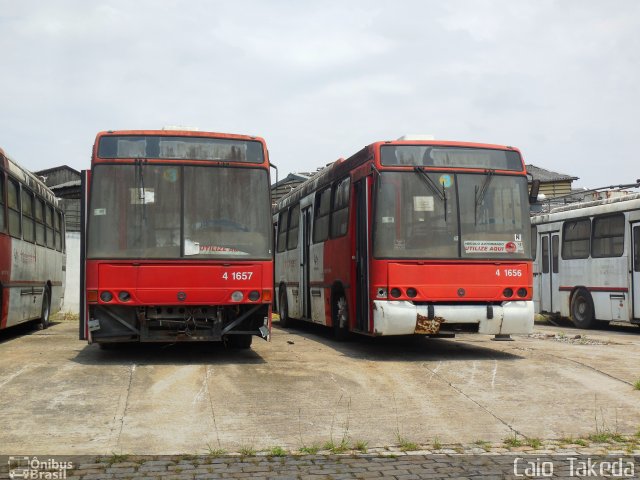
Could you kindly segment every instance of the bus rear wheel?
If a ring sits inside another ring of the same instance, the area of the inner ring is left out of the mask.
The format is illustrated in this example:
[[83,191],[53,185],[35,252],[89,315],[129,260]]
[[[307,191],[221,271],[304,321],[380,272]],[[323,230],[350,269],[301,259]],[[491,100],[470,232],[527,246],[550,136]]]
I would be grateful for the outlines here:
[[581,328],[588,329],[592,327],[594,322],[594,307],[592,298],[590,294],[586,289],[580,288],[574,293],[571,303],[571,317],[572,321],[576,327]]
[[48,287],[45,286],[42,301],[41,314],[40,321],[40,325],[42,329],[47,329],[50,325],[50,295]]
[[349,317],[347,300],[343,292],[339,292],[335,297],[333,305],[333,313],[332,317],[333,331],[335,339],[339,341],[343,341],[347,339],[349,334]]
[[288,317],[288,312],[287,295],[285,287],[281,287],[279,296],[278,305],[279,323],[281,327],[286,327],[290,324],[290,320]]

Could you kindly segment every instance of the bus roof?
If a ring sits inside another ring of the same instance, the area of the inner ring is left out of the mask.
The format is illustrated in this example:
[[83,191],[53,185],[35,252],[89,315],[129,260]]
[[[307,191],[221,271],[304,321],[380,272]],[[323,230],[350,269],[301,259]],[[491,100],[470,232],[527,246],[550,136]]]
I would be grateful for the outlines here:
[[539,224],[581,217],[587,217],[593,215],[612,213],[623,211],[640,209],[640,193],[636,193],[619,197],[585,202],[579,202],[559,207],[554,208],[549,212],[533,216],[530,221],[534,224]]
[[110,130],[98,132],[96,136],[96,139],[103,136],[114,135],[132,135],[171,136],[176,136],[217,138],[252,141],[258,141],[265,143],[264,139],[262,137],[239,134],[199,131],[186,128],[184,130],[172,129],[150,130]]
[[14,160],[6,154],[6,152],[0,147],[0,156],[3,156],[2,166],[10,175],[22,183],[54,205],[58,206],[59,202],[52,190],[46,185],[42,179],[20,165]]

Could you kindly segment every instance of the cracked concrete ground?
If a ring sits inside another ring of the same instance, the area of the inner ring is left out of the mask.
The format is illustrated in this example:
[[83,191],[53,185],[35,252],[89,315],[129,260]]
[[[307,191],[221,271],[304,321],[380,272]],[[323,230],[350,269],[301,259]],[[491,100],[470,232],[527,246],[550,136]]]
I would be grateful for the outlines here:
[[[251,351],[228,350],[217,344],[139,345],[106,352],[77,340],[77,324],[62,322],[42,332],[23,329],[0,333],[0,454],[148,454],[205,453],[212,450],[239,451],[243,449],[266,450],[278,446],[292,451],[308,445],[323,445],[330,441],[367,442],[369,447],[381,447],[407,441],[423,444],[434,442],[450,443],[497,442],[515,436],[544,439],[583,437],[601,431],[632,435],[640,429],[640,391],[633,387],[640,377],[640,328],[610,328],[604,331],[578,331],[568,327],[536,326],[536,337],[516,337],[510,342],[495,342],[486,336],[463,334],[454,339],[399,338],[359,339],[343,343],[334,342],[325,330],[309,324],[286,329],[274,328],[272,343],[255,340]],[[577,334],[586,335],[589,341],[563,341]]]

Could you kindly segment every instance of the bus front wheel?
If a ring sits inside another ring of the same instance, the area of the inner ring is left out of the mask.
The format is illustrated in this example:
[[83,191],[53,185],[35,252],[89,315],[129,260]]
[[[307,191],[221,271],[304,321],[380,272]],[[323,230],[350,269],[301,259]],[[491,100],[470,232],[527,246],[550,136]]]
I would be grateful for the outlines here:
[[592,328],[594,321],[594,307],[592,298],[590,294],[586,289],[580,288],[574,293],[571,303],[571,317],[572,321],[576,327],[585,329]]
[[41,328],[44,329],[48,328],[50,325],[50,296],[48,287],[44,287],[44,291],[42,301],[40,324]]

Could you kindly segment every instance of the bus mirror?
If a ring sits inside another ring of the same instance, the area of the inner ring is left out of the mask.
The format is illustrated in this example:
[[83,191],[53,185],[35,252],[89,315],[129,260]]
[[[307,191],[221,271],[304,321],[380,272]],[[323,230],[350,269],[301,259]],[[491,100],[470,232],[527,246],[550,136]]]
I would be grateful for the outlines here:
[[530,204],[537,203],[538,201],[538,194],[540,186],[540,180],[533,180],[531,184],[531,186],[529,196],[529,202]]

